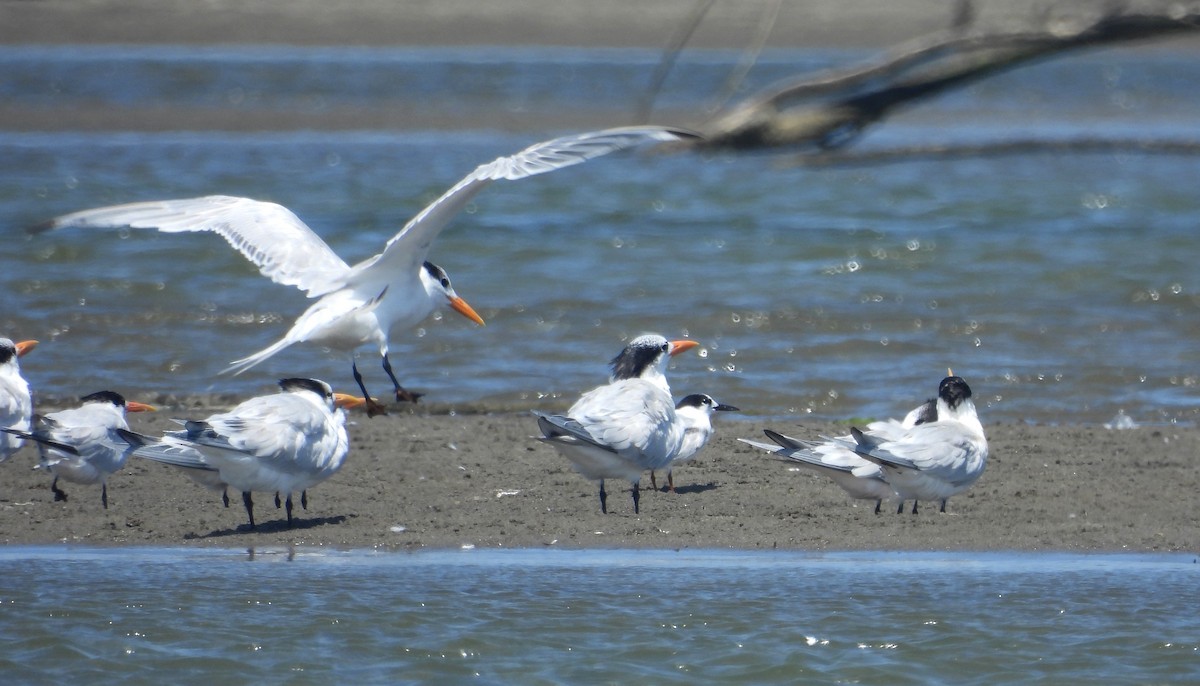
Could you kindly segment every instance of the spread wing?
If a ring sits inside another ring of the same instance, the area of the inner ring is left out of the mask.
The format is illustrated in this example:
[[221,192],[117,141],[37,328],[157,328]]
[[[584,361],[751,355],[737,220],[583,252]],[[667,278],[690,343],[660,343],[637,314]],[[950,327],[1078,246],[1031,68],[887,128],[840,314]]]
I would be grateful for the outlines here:
[[155,229],[167,233],[200,232],[216,233],[258,267],[263,275],[280,284],[298,287],[313,298],[339,288],[351,268],[291,211],[278,204],[231,196],[208,196],[198,198],[133,203],[80,211],[58,217],[30,230],[38,232],[70,227]]
[[651,126],[608,129],[562,137],[535,144],[511,156],[501,157],[478,167],[411,219],[399,233],[389,240],[382,253],[355,265],[355,275],[369,269],[396,270],[402,273],[416,270],[426,258],[433,242],[442,229],[482,190],[494,180],[517,180],[579,164],[594,158],[651,141],[663,142],[698,137],[693,133],[679,129]]

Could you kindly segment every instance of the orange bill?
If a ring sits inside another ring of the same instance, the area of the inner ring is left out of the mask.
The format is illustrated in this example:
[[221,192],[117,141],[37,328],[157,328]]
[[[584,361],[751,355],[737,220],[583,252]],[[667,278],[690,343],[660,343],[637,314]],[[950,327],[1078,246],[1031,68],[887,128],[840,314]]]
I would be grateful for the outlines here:
[[156,407],[135,401],[126,401],[126,412],[145,412],[156,411]]
[[20,358],[35,348],[38,344],[38,340],[25,340],[27,341],[22,341],[15,344],[17,356]]
[[367,400],[364,398],[342,393],[334,393],[334,405],[341,408],[350,409],[366,404]]
[[681,340],[671,341],[671,349],[669,354],[673,356],[685,351],[699,346],[698,342],[694,340],[686,340]]
[[480,325],[485,325],[484,321],[465,300],[456,296],[449,299],[450,307],[460,314]]

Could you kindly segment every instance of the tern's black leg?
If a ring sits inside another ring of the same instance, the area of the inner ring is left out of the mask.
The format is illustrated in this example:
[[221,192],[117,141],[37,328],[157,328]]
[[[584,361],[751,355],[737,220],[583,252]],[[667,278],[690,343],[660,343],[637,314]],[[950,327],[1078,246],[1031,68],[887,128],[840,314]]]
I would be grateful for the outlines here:
[[307,491],[303,489],[301,496],[301,504],[303,509],[307,511]]
[[365,399],[368,417],[387,414],[385,407],[373,399],[365,387],[362,376],[357,367],[356,362],[352,362],[352,370],[353,376]]
[[106,483],[102,483],[102,501],[103,509],[108,509],[108,501],[107,494]]
[[652,489],[657,491],[656,476],[654,470],[651,470],[651,475]]
[[222,494],[222,499],[224,507],[228,509],[230,500],[227,492],[227,488],[224,488]]
[[879,514],[880,514],[881,509],[882,499],[877,499],[876,501],[876,505],[874,509],[874,514],[878,515]]
[[57,487],[58,479],[56,475],[51,485],[51,489],[54,494],[54,501],[56,502],[61,501],[66,502],[68,499],[67,493]]
[[274,501],[276,509],[280,509],[282,505],[280,495],[278,491],[276,491],[274,497]]
[[293,525],[293,505],[291,493],[289,492],[285,502],[286,504],[286,508],[287,520],[289,527]]
[[913,515],[917,515],[918,513],[918,500],[914,499],[911,514]]
[[639,513],[640,486],[639,482],[633,482],[632,490],[634,507],[635,514]]
[[897,509],[896,514],[903,514],[904,510],[904,502],[905,501],[901,500]]
[[668,491],[672,493],[676,493],[673,481],[673,470],[668,469],[667,475],[668,483]]
[[397,401],[404,402],[411,402],[416,403],[423,394],[412,392],[404,389],[398,381],[395,375],[388,355],[384,354],[382,357],[382,365],[390,380],[393,382],[395,395]]
[[600,481],[599,495],[602,513],[606,515],[607,511],[606,507],[607,495],[604,486],[604,482],[602,478]]
[[251,492],[245,490],[242,494],[243,503],[249,519],[249,525],[250,529],[255,529],[255,524],[253,512],[253,504]]
[[945,513],[946,509],[947,499],[941,499],[940,513]]

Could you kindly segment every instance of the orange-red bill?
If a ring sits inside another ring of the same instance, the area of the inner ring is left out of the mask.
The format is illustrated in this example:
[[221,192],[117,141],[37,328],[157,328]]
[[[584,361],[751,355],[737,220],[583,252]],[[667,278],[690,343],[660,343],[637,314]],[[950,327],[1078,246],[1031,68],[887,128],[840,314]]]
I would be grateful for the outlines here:
[[334,405],[341,408],[350,409],[365,405],[367,402],[366,398],[351,395],[342,393],[334,393]]
[[21,357],[23,356],[35,348],[38,344],[38,340],[27,340],[25,341],[17,342],[15,345],[17,357]]
[[686,340],[681,340],[671,341],[671,346],[670,355],[673,356],[685,351],[699,346],[698,342],[694,340]]
[[156,411],[156,407],[135,401],[126,401],[126,412],[145,412]]
[[449,300],[450,307],[463,316],[471,320],[480,325],[485,325],[484,321],[467,302],[460,297],[455,296]]

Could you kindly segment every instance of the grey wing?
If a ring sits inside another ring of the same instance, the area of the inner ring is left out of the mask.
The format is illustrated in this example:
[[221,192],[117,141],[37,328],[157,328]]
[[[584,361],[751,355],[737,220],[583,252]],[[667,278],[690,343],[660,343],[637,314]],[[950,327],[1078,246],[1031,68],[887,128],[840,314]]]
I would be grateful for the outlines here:
[[679,129],[651,126],[608,129],[567,136],[535,144],[513,155],[499,158],[479,166],[410,220],[401,231],[388,241],[383,252],[354,266],[355,275],[373,267],[389,271],[395,270],[402,273],[415,270],[425,259],[436,236],[479,192],[494,180],[517,180],[579,164],[597,157],[652,141],[664,142],[698,137],[695,133]]
[[635,451],[654,463],[669,461],[682,437],[682,428],[675,426],[674,404],[669,396],[652,384],[637,378],[602,386],[584,395],[569,411],[568,415],[579,422],[597,441],[622,454]]
[[560,415],[548,415],[535,411],[534,413],[538,418],[539,428],[542,432],[545,439],[568,437],[586,443],[611,452],[612,448],[599,442],[578,422],[568,417]]
[[922,472],[953,483],[958,482],[980,451],[974,437],[965,431],[962,426],[954,422],[919,425],[895,441],[882,446],[894,459],[908,463]]
[[280,284],[298,287],[312,297],[320,296],[341,286],[351,268],[291,211],[278,204],[231,196],[207,196],[198,198],[133,203],[86,210],[61,216],[31,230],[42,231],[68,227],[156,229],[164,233],[205,232],[217,233],[257,267],[263,275]]

